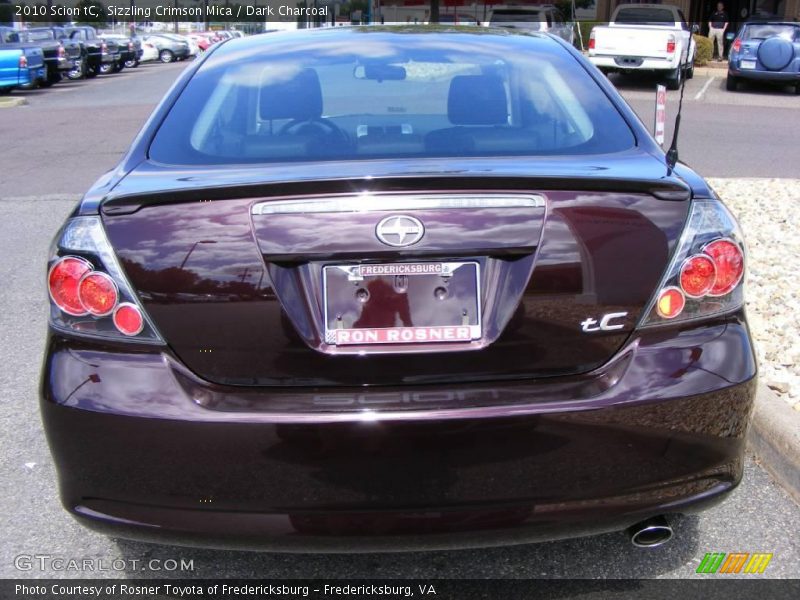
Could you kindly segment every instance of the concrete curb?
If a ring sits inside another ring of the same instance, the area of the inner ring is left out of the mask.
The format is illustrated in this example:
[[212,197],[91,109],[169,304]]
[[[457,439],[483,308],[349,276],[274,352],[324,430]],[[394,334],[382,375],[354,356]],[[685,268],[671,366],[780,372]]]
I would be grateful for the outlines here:
[[0,97],[0,108],[8,108],[20,106],[27,104],[27,99],[23,97]]
[[800,503],[800,412],[795,411],[788,403],[777,397],[765,384],[759,384],[756,395],[755,408],[751,427],[748,436],[748,444],[766,470],[786,489],[796,502]]

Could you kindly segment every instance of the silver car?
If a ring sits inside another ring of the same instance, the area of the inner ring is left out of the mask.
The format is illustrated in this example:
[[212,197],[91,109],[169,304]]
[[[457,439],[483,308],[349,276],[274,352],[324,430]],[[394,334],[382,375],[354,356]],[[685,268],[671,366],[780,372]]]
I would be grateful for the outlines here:
[[516,29],[547,32],[557,36],[572,44],[574,39],[574,23],[566,19],[561,11],[553,5],[542,5],[538,6],[517,6],[493,9],[488,26]]

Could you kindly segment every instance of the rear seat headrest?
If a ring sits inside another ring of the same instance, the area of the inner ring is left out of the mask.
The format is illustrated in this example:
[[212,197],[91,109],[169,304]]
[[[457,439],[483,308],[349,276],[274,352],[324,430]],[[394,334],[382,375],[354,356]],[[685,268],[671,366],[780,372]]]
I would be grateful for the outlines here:
[[323,108],[322,95],[319,77],[314,69],[305,68],[289,79],[279,81],[263,86],[260,91],[260,115],[262,120],[288,119],[305,120],[317,119],[321,117]]
[[506,90],[502,80],[498,77],[493,75],[463,75],[453,77],[450,86],[448,100],[448,120],[455,125],[493,125],[508,124],[508,110]]

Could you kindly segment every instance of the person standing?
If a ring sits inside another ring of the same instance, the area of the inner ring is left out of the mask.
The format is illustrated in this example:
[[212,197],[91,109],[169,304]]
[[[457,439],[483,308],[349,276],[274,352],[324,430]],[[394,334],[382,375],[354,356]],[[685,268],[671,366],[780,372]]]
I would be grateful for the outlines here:
[[718,61],[724,60],[724,46],[725,34],[729,24],[728,18],[723,2],[717,3],[717,10],[710,17],[709,24],[709,32],[708,37],[712,44],[712,55],[713,51],[714,42],[716,39],[718,50]]

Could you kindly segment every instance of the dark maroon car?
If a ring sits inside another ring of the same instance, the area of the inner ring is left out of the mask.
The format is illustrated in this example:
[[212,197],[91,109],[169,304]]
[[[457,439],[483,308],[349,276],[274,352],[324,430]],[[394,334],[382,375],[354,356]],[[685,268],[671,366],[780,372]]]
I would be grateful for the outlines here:
[[724,498],[741,480],[745,439],[754,393],[756,366],[743,303],[744,244],[736,221],[703,179],[682,163],[674,166],[611,85],[571,47],[552,36],[504,31],[375,27],[271,34],[221,43],[185,71],[142,130],[122,162],[90,189],[56,238],[49,263],[51,315],[42,383],[42,412],[66,508],[84,524],[114,536],[207,546],[338,551],[503,544],[630,528],[636,544],[655,545],[670,537],[670,516],[696,512]]

